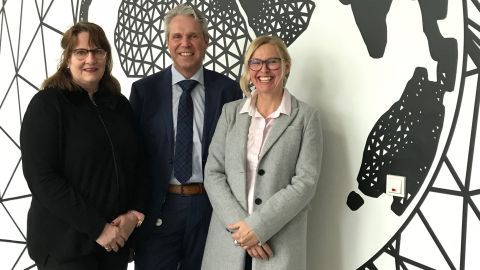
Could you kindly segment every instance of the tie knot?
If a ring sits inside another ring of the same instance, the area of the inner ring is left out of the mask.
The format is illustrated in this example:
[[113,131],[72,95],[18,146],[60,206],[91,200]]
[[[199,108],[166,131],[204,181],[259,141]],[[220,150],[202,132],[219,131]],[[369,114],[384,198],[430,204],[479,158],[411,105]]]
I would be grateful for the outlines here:
[[186,93],[190,93],[194,87],[195,87],[198,82],[195,80],[185,80],[178,82],[178,85],[183,89],[181,90],[188,92]]

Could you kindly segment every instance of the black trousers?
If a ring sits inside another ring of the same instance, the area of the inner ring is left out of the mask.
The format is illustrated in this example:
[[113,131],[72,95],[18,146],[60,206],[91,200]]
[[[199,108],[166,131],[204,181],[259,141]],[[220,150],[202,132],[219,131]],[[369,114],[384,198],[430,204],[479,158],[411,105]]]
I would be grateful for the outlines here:
[[117,253],[112,251],[108,253],[104,251],[99,248],[99,251],[93,254],[81,257],[77,259],[67,262],[62,263],[58,262],[54,257],[49,256],[44,264],[37,263],[38,270],[126,270],[128,265],[129,254],[129,250],[125,248],[121,249]]
[[247,253],[245,257],[245,265],[244,269],[247,270],[251,270],[252,268],[252,257]]

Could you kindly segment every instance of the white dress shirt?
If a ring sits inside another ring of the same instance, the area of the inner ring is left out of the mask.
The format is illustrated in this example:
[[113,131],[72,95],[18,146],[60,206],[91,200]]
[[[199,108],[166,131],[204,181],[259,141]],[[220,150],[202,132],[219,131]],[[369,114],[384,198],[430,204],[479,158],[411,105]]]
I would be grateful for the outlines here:
[[[198,83],[191,92],[194,110],[193,115],[193,133],[192,166],[192,175],[190,179],[187,183],[203,183],[202,158],[202,143],[204,122],[205,106],[205,89],[203,67],[189,79],[198,81]],[[177,121],[179,100],[183,90],[177,83],[186,79],[183,75],[176,70],[172,64],[171,70],[172,72],[172,112],[173,118],[174,142],[176,139]],[[180,183],[173,175],[174,170],[172,170],[170,184],[180,185]]]

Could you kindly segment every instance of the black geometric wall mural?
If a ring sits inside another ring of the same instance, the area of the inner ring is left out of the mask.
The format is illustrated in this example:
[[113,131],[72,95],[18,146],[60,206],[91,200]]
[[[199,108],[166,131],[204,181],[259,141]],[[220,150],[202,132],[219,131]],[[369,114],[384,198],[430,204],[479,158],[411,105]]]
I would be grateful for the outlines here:
[[256,36],[266,34],[272,34],[283,38],[287,45],[292,44],[307,28],[315,6],[313,1],[270,0],[256,1],[241,0],[179,1],[171,1],[149,0],[143,1],[123,0],[119,9],[117,25],[115,32],[115,46],[118,52],[122,69],[128,77],[141,77],[158,71],[169,65],[170,56],[167,49],[164,33],[163,19],[167,11],[178,4],[186,2],[193,5],[205,14],[209,22],[210,45],[205,57],[205,66],[236,79],[240,77],[242,69],[242,57],[250,41]]
[[[401,97],[378,120],[372,129],[365,144],[362,161],[357,178],[359,190],[365,195],[376,198],[386,192],[386,180],[388,174],[405,176],[407,180],[406,186],[405,197],[394,197],[390,209],[397,215],[402,215],[421,187],[429,171],[436,153],[443,125],[445,109],[443,103],[444,94],[454,90],[458,54],[457,41],[452,38],[444,38],[439,30],[438,21],[446,17],[448,10],[448,0],[418,0],[422,16],[423,30],[428,41],[430,56],[437,64],[436,81],[429,81],[427,69],[423,67],[417,67],[409,80]],[[390,8],[391,1],[351,1],[343,0],[343,4],[350,3],[358,27],[370,55],[377,58],[382,56],[386,46],[387,40],[386,16]],[[362,206],[364,200],[353,190],[348,196],[347,204],[354,212]]]
[[[358,269],[363,270],[378,269],[376,262],[390,262],[392,269],[475,269],[478,265],[478,231],[480,227],[480,191],[477,179],[473,178],[473,172],[480,162],[480,158],[475,148],[476,144],[477,128],[479,124],[480,90],[479,72],[480,62],[480,4],[477,0],[464,1],[465,40],[462,71],[459,80],[459,97],[452,126],[438,164],[433,168],[434,172],[432,178],[414,209],[393,237],[374,256]],[[453,58],[452,51],[453,41],[449,39],[440,40],[437,32],[435,41],[439,41],[445,48],[437,48],[443,55],[432,53],[432,58],[437,60],[440,81],[436,88],[431,89],[425,88],[422,84],[428,81],[424,70],[416,70],[413,79],[420,71],[422,79],[417,81],[416,85],[436,96],[436,100],[432,98],[434,104],[441,103],[441,97],[437,96],[442,90],[451,91],[453,85],[452,78],[454,74],[452,62]],[[436,18],[445,17],[447,0],[437,1],[420,1],[419,2],[421,9],[435,3]],[[427,137],[427,145],[432,136],[436,139],[441,128],[440,120],[433,117],[434,127],[429,123],[432,135]],[[358,209],[359,198],[351,192],[347,203],[352,210]],[[398,210],[399,202],[393,201],[392,210],[398,214],[402,214],[408,204]],[[467,164],[452,162],[452,156],[456,156],[463,152],[463,158]],[[380,55],[381,46],[377,44],[369,49],[370,54]],[[375,139],[385,133],[382,129],[372,130]],[[425,260],[424,254],[434,254],[435,260]],[[412,183],[416,190],[408,195],[414,196],[421,182]],[[372,190],[366,189],[365,195],[376,195]],[[415,160],[415,164],[420,164],[415,156],[406,157]],[[405,162],[408,166],[414,167],[414,162]],[[435,116],[441,117],[441,112],[435,111]],[[447,228],[441,224],[455,224]],[[414,139],[403,144],[415,143]],[[398,108],[398,104],[394,104],[391,109]],[[429,24],[430,29],[439,29]],[[361,33],[364,39],[369,34]],[[386,142],[376,139],[385,146]],[[426,180],[420,176],[414,179]],[[410,81],[404,94],[408,92]],[[415,92],[420,96],[425,93]],[[402,132],[397,133],[401,138]],[[429,38],[429,43],[434,39]],[[409,137],[408,132],[404,137]],[[394,111],[389,115],[395,115]]]

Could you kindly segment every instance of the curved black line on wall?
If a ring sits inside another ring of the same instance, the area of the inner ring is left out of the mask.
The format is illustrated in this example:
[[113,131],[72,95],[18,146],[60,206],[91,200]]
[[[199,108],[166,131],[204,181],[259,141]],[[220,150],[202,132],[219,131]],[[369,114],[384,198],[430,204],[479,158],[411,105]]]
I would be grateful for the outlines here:
[[[292,1],[286,0],[277,1],[269,0],[240,0],[241,6],[238,6],[236,0],[219,0],[167,1],[151,0],[143,1],[123,0],[119,8],[114,38],[115,44],[123,71],[129,77],[142,77],[161,70],[167,66],[170,60],[164,33],[163,19],[167,11],[182,2],[190,3],[205,14],[209,22],[210,45],[206,55],[204,65],[238,80],[241,74],[243,62],[242,57],[246,50],[248,44],[253,38],[249,33],[250,26],[256,35],[268,34],[280,36],[288,46],[295,41],[304,31],[308,27],[315,5],[313,1],[305,0]],[[243,17],[241,9],[245,11],[247,18]]]
[[[458,55],[457,42],[454,38],[443,38],[439,30],[437,20],[447,17],[448,0],[419,0],[422,17],[423,29],[428,41],[430,53],[433,60],[437,61],[437,81],[429,81],[427,69],[417,66],[412,77],[407,84],[401,97],[376,122],[367,138],[357,179],[359,190],[365,195],[376,198],[386,192],[386,181],[387,175],[398,175],[406,177],[405,197],[393,197],[391,209],[396,215],[400,216],[415,197],[423,183],[429,171],[436,153],[444,119],[443,95],[447,92],[453,91]],[[375,52],[375,56],[383,53],[386,43],[377,42],[386,37],[386,31],[375,31],[383,28],[386,24],[385,17],[392,1],[387,0],[388,6],[383,2],[376,6],[371,4],[379,0],[360,1],[352,0],[351,4],[358,27],[370,52]],[[347,204],[350,209],[355,211],[363,205],[363,198],[353,190],[347,197]],[[371,20],[366,16],[367,9],[373,15]],[[380,16],[384,20],[379,23]],[[374,27],[377,23],[380,28]]]
[[88,16],[89,8],[92,2],[92,0],[83,0],[81,1],[80,12],[79,21],[83,21],[87,22],[88,20]]

